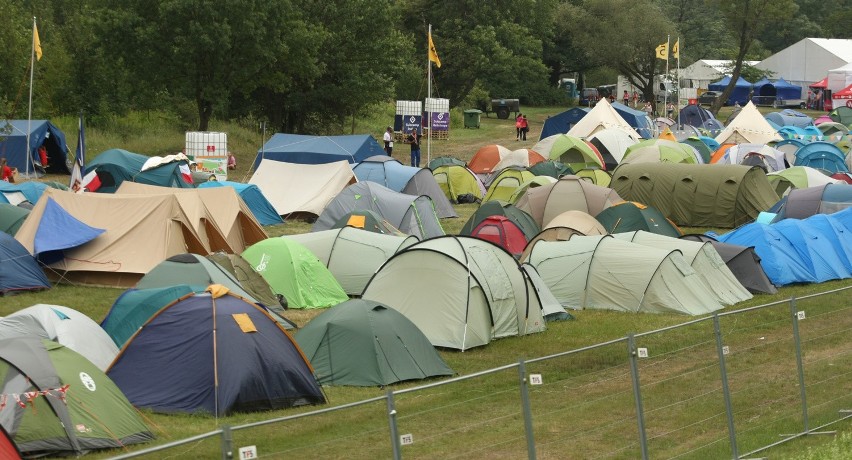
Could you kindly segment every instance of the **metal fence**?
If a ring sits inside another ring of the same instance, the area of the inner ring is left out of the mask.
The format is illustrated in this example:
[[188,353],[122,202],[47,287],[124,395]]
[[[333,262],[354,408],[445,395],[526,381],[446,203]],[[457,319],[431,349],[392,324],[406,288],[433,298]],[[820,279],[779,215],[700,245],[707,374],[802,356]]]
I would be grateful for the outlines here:
[[411,458],[474,459],[559,458],[596,459],[675,458],[679,459],[746,458],[798,437],[827,433],[833,425],[852,416],[852,287],[719,314],[570,351],[520,361],[502,367],[410,388],[388,390],[386,396],[255,423],[227,427],[206,434],[112,458],[117,459],[187,454],[190,445],[194,456],[232,458]]

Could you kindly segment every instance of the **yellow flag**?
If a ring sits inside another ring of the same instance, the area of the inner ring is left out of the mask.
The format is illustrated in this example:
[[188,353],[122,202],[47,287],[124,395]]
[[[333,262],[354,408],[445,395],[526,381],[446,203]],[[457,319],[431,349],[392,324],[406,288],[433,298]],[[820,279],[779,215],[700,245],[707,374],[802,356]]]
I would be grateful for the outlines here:
[[42,56],[42,49],[40,44],[40,40],[38,32],[37,26],[34,22],[34,29],[33,42],[36,59],[40,60]]
[[657,47],[656,48],[656,57],[660,59],[667,60],[668,60],[668,42],[662,44]]
[[679,59],[679,41],[680,40],[676,41],[672,48],[672,54],[673,58],[678,59]]
[[429,32],[428,39],[428,44],[429,48],[428,55],[429,60],[435,63],[438,68],[442,67],[441,66],[441,62],[436,51],[434,44],[432,39],[431,32]]

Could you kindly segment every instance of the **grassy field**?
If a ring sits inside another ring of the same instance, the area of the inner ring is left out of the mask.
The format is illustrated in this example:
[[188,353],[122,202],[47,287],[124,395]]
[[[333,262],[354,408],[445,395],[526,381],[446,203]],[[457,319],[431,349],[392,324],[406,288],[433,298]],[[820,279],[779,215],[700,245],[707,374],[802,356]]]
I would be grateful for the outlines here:
[[[576,320],[549,324],[547,332],[527,337],[501,339],[487,346],[461,353],[441,350],[442,357],[461,376],[517,362],[519,356],[533,357],[556,353],[685,322],[693,318],[677,315],[628,314],[600,311],[580,311],[575,314]],[[299,423],[297,428],[290,425],[251,430],[236,437],[237,445],[246,445],[263,438],[268,444],[263,458],[291,458],[295,455],[310,458],[320,454],[292,451],[292,444],[328,444],[321,458],[367,458],[371,443],[386,443],[387,420],[379,409],[368,415],[363,411],[353,410]],[[157,114],[140,115],[113,121],[103,128],[87,128],[88,159],[104,150],[116,147],[150,155],[162,155],[181,151],[184,137],[179,121]],[[450,140],[433,140],[428,148],[424,142],[422,157],[452,156],[466,160],[482,145],[499,144],[512,149],[533,147],[546,117],[564,110],[563,108],[522,108],[529,120],[531,129],[527,141],[515,141],[513,120],[501,120],[483,115],[480,129],[464,129],[461,125],[461,111],[453,112]],[[58,284],[50,291],[24,294],[0,299],[0,317],[35,303],[64,305],[79,310],[99,322],[122,290]],[[212,417],[143,413],[158,438],[153,444],[170,442],[213,430],[224,424],[237,425],[309,411],[312,407],[291,410],[234,415],[216,420]],[[229,147],[238,157],[238,170],[232,179],[245,182],[250,176],[249,166],[262,141],[261,135],[255,127],[245,123],[215,122],[209,130],[228,132]],[[839,425],[845,434],[832,443],[831,437],[809,437],[770,450],[772,458],[796,459],[830,458],[834,451],[849,454],[849,424]],[[470,393],[482,392],[486,395],[503,391],[484,382],[484,388],[474,386],[440,387],[420,400],[402,397],[401,402],[415,411],[426,411],[431,404],[451,408],[455,403],[461,410],[478,413],[477,405],[469,406]],[[760,295],[731,309],[766,303],[852,285],[851,280],[782,288],[776,295]],[[326,392],[331,406],[384,395],[386,390],[378,388],[327,387]],[[369,132],[378,138],[393,114],[391,106],[377,109],[375,118],[356,122],[355,132]],[[218,441],[213,440],[169,450],[167,456],[216,457]],[[451,437],[441,441],[441,450],[408,452],[419,458],[451,457],[452,450],[464,451],[464,438],[455,441]],[[311,231],[309,223],[292,220],[266,229],[270,237]],[[442,220],[446,233],[456,234],[476,208],[472,205],[456,205],[459,218]],[[63,119],[56,122],[66,132],[72,151],[76,141],[76,119]],[[289,310],[287,316],[301,326],[321,312]],[[605,401],[594,409],[602,414],[623,411],[624,401],[613,400],[608,405]],[[406,164],[408,154],[407,145],[395,148],[394,157]],[[329,439],[346,439],[364,436],[362,441],[336,447]],[[481,452],[476,458],[506,458],[496,449]],[[682,345],[674,333],[661,347],[676,349]],[[675,425],[686,422],[688,414],[673,414]],[[100,452],[90,458],[105,458],[120,452]],[[586,367],[606,369],[605,363],[584,363]],[[755,323],[737,325],[743,327],[759,326],[766,319],[754,319]],[[397,389],[414,387],[417,382],[392,386]],[[46,177],[51,180],[68,181],[68,177]],[[848,330],[840,347],[848,346]],[[804,455],[805,447],[818,450]],[[501,433],[499,425],[492,427],[495,433]],[[148,458],[162,458],[167,455],[159,454]],[[351,450],[354,445],[362,454]],[[364,427],[375,427],[375,433]],[[134,446],[133,450],[149,446]]]

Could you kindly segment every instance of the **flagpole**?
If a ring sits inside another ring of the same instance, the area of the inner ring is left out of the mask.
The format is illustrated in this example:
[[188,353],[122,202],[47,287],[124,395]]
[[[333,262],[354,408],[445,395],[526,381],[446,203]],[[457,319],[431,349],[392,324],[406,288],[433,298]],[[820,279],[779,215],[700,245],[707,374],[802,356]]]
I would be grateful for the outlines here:
[[[29,99],[28,118],[26,138],[26,154],[25,177],[29,177],[29,169],[32,153],[30,147],[31,124],[32,114],[33,74],[34,76],[35,49],[36,17],[33,17],[32,37],[31,44],[31,57],[29,91]],[[34,164],[33,169],[35,170]]]
[[[676,42],[677,46],[677,70],[676,74],[677,80],[676,78],[677,86],[676,84],[677,92],[677,96],[675,106],[675,111],[678,115],[678,122],[679,120],[679,114],[680,92],[680,49],[681,47],[679,35]],[[682,126],[679,122],[678,124],[682,130]]]
[[[666,54],[666,70],[664,80],[665,84],[670,84],[669,77],[669,66],[670,44],[670,35],[667,35]],[[664,103],[663,112],[664,114],[668,103],[667,98],[668,100],[668,90],[664,90]]]
[[[431,100],[432,83],[431,82],[432,78],[431,74],[432,64],[430,57],[431,50],[428,49],[431,44],[430,42],[427,46],[427,63],[428,67],[427,76],[427,105]],[[432,127],[432,115],[431,111],[427,111],[428,117],[427,151],[427,166],[431,161],[431,149]],[[430,41],[431,39],[431,24],[428,25],[428,35]]]

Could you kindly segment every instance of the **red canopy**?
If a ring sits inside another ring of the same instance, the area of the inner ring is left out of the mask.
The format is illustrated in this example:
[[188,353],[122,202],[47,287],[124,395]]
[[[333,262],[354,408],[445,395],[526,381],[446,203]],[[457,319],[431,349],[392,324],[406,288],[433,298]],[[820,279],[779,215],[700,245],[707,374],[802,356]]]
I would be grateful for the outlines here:
[[832,98],[835,99],[852,99],[852,85],[850,85],[832,94]]
[[810,88],[823,89],[827,88],[827,77],[814,84],[809,85]]

